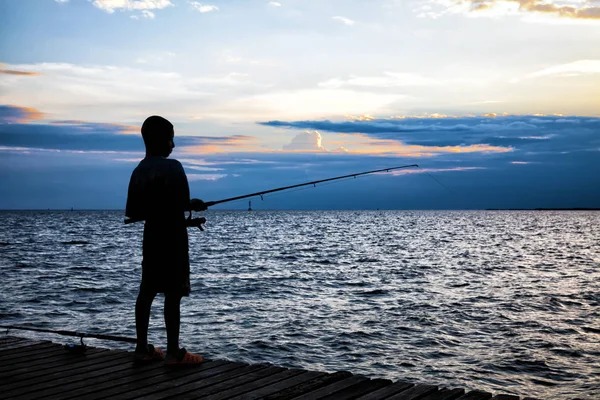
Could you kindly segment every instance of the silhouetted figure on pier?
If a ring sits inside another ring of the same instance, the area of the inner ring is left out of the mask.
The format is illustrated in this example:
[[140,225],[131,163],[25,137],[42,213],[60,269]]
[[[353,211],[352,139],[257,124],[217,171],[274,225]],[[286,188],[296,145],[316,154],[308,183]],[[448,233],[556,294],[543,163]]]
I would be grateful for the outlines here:
[[[151,116],[144,121],[141,131],[146,149],[146,156],[133,171],[129,185],[126,209],[126,217],[144,220],[142,275],[140,289],[135,308],[137,341],[136,360],[142,362],[146,361],[165,360],[165,365],[196,364],[202,361],[202,356],[192,354],[179,347],[180,315],[180,301],[183,296],[188,296],[190,292],[190,273],[187,226],[195,226],[206,221],[202,218],[191,221],[185,218],[185,212],[190,210],[197,211],[207,210],[203,201],[196,199],[190,199],[188,181],[181,163],[174,159],[167,159],[174,147],[174,127],[166,118]],[[158,293],[165,293],[164,316],[167,333],[167,355],[147,342],[147,335],[152,301]]]

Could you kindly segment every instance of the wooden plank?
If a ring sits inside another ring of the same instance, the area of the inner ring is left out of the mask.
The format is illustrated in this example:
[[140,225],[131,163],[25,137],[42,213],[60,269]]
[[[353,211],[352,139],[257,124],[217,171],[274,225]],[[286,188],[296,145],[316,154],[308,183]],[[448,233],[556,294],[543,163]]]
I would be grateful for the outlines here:
[[93,370],[100,370],[108,367],[112,365],[123,363],[123,357],[105,358],[99,361],[93,361],[87,364],[83,363],[79,363],[80,367],[74,369],[57,372],[52,372],[55,370],[51,370],[44,374],[35,373],[36,377],[29,380],[22,381],[18,381],[8,385],[4,389],[4,393],[16,396],[24,393],[28,393],[42,390],[51,387],[56,386],[56,380],[63,377],[67,377],[72,380],[76,380],[80,378],[81,375]]
[[336,382],[331,384],[301,395],[294,398],[296,400],[309,400],[320,399],[324,397],[329,396],[337,392],[367,380],[367,378],[360,376],[351,376],[347,378]]
[[65,373],[74,379],[78,379],[78,375],[94,370],[98,370],[110,367],[112,365],[128,362],[130,355],[126,353],[120,353],[110,354],[108,356],[98,360],[91,360],[89,359],[70,364],[64,365],[55,369],[48,370],[45,374],[41,375],[36,372],[25,374],[24,377],[18,376],[18,381],[6,386],[4,390],[9,391],[5,393],[14,393],[18,394],[24,389],[30,391],[34,387],[36,391],[43,387],[52,387],[52,380],[62,377]]
[[1,345],[0,348],[1,351],[6,351],[34,344],[45,343],[51,343],[50,341],[34,340],[21,340],[23,341],[18,341],[8,342]]
[[59,351],[64,353],[66,352],[63,346],[55,344],[41,344],[39,345],[35,345],[31,347],[23,348],[18,351],[11,353],[2,354],[0,357],[0,365],[5,363],[7,361],[25,357],[31,357],[31,355],[39,355],[51,352]]
[[27,352],[28,350],[30,351],[35,348],[39,349],[50,348],[62,348],[61,345],[50,342],[24,342],[20,344],[28,344],[28,346],[22,347],[12,350],[8,350],[0,351],[0,360],[8,356],[12,356],[21,353]]
[[461,388],[451,389],[443,388],[438,391],[424,397],[420,398],[420,400],[454,400],[460,397],[465,394],[465,390]]
[[352,374],[346,371],[341,371],[331,374],[327,374],[312,379],[306,382],[267,396],[265,396],[264,400],[287,400],[315,390],[328,385],[352,376]]
[[[106,397],[113,398],[122,393],[138,393],[160,384],[165,381],[173,379],[172,374],[167,374],[162,363],[158,362],[147,366],[136,367],[132,366],[130,370],[111,380],[102,382],[90,381],[85,382],[86,384],[80,388],[71,390],[66,394],[59,396],[51,396],[50,398],[62,399],[73,398],[80,399],[82,398],[89,399]],[[208,361],[202,364],[202,368],[207,369],[215,368],[229,362],[222,361]],[[181,372],[191,374],[197,371],[189,370]]]
[[13,343],[26,340],[26,339],[15,337],[7,336],[3,336],[5,337],[0,337],[0,346],[4,346],[6,344]]
[[232,388],[238,386],[278,373],[285,370],[284,368],[274,367],[265,365],[261,365],[260,369],[249,370],[245,368],[244,372],[236,376],[228,379],[222,380],[218,383],[209,386],[199,387],[197,383],[193,382],[187,385],[188,392],[177,395],[177,400],[204,398],[206,397]]
[[[91,353],[90,355],[72,354],[64,352],[52,356],[47,360],[41,360],[47,362],[41,364],[36,362],[15,364],[15,368],[4,369],[0,374],[0,379],[6,379],[10,378],[14,381],[20,380],[27,378],[26,374],[34,374],[30,377],[35,377],[39,376],[41,370],[51,369],[60,366],[67,366],[85,359],[94,356],[98,353],[109,354],[107,350],[102,349]],[[35,360],[34,356],[32,356],[31,360]],[[3,367],[7,367],[4,364]]]
[[47,346],[41,345],[39,346],[31,347],[24,351],[11,354],[6,354],[0,357],[0,365],[6,365],[10,363],[14,363],[16,359],[17,360],[24,358],[31,359],[33,355],[35,357],[42,356],[45,354],[55,352],[53,353],[59,352],[64,353],[65,351],[62,347],[57,345],[53,346]]
[[207,396],[202,396],[203,399],[210,400],[219,400],[228,399],[232,397],[246,393],[288,378],[305,373],[307,371],[299,370],[284,370],[284,371],[276,373],[272,375],[243,384],[224,391]]
[[[0,361],[0,371],[3,372],[7,369],[10,368],[14,369],[23,367],[27,365],[32,365],[36,363],[46,363],[50,362],[50,359],[66,355],[71,353],[66,352],[63,348],[59,347],[57,348],[51,348],[17,356],[14,358]],[[89,349],[91,350],[85,354],[93,354],[102,351],[107,351],[103,349]]]
[[266,396],[295,386],[319,377],[321,377],[328,374],[320,372],[306,371],[303,373],[277,382],[237,396],[230,399],[235,400],[239,400],[262,399]]
[[[80,368],[82,363],[93,361],[96,362],[104,362],[100,359],[114,358],[117,354],[103,349],[90,355],[64,353],[64,356],[57,359],[44,365],[38,365],[22,367],[17,370],[7,372],[0,374],[0,378],[6,379],[10,377],[14,382],[19,381],[23,381],[31,379],[36,379],[40,377],[40,370],[46,370],[44,375],[61,372],[64,370],[70,370]],[[122,355],[125,353],[117,353]]]
[[[151,379],[152,384],[149,386],[149,380],[141,374],[134,376],[135,381],[125,382],[100,393],[91,393],[85,396],[86,399],[91,400],[103,398],[110,398],[111,400],[124,399],[129,399],[139,397],[142,393],[151,394],[158,390],[160,386],[165,384],[171,387],[174,382],[181,383],[194,380],[199,375],[205,373],[214,374],[220,371],[239,367],[243,363],[235,363],[224,361],[215,361],[202,364],[196,367],[189,367],[176,370],[163,369],[162,373]],[[140,377],[145,379],[136,379]]]
[[417,385],[409,389],[396,394],[397,395],[390,396],[387,400],[412,400],[423,397],[426,395],[430,395],[438,390],[437,386],[428,385],[424,384],[417,384]]
[[[98,372],[105,372],[103,371],[98,371],[94,373],[87,374],[80,379],[88,383],[85,386],[97,392],[102,393],[102,391],[98,390],[99,385],[106,383],[111,383],[112,387],[114,387],[114,383],[109,378],[108,382],[105,375],[99,375]],[[63,395],[59,397],[63,400],[63,398],[72,396],[72,389],[77,387],[77,382],[74,384],[68,381],[59,387],[61,388]],[[164,364],[158,362],[154,364],[155,368],[153,372],[158,376],[163,375],[165,371]],[[152,381],[152,385],[148,385],[149,380],[147,376],[144,380],[146,387],[157,391],[158,384],[157,384]],[[132,392],[137,396],[139,396],[139,391]],[[130,370],[134,369],[131,364],[128,365]],[[119,371],[124,374],[118,374],[122,376],[127,372]],[[206,371],[214,370],[213,368]],[[53,390],[53,394],[57,393]],[[137,368],[137,369],[139,373],[139,368]]]
[[492,396],[491,393],[486,392],[477,390],[466,393],[466,394],[458,398],[461,400],[486,400],[491,399]]
[[[133,374],[151,371],[156,375],[163,374],[164,365],[160,362],[156,362],[138,366],[132,363],[126,363],[101,370],[89,372],[75,381],[68,376],[65,376],[52,381],[58,385],[43,390],[40,394],[47,400],[54,399],[65,399],[65,392],[70,397],[86,397],[81,394],[74,394],[75,392],[80,393],[84,393],[92,391],[100,391],[103,389],[94,389],[103,384],[107,388],[113,387],[113,382]],[[151,379],[150,375],[142,379]]]
[[492,400],[519,400],[520,398],[519,396],[506,394],[499,394],[492,397]]
[[145,400],[157,400],[169,398],[175,398],[179,400],[190,398],[204,397],[208,393],[215,391],[223,391],[222,387],[231,388],[231,382],[236,381],[239,377],[251,375],[253,372],[266,370],[270,367],[263,365],[244,365],[244,366],[200,379],[196,378],[182,384],[178,384],[175,382],[169,382],[170,388],[158,393],[149,393],[141,398]]
[[372,380],[368,380],[339,391],[332,395],[323,398],[323,400],[343,400],[354,399],[361,395],[366,394],[392,384],[392,380],[382,379],[374,379]]
[[[52,364],[68,363],[75,358],[81,358],[85,356],[65,353],[61,348],[55,353],[50,353],[37,357],[31,354],[30,358],[21,358],[14,360],[14,364],[0,365],[0,377],[10,374],[19,374],[19,371],[24,370],[29,371],[38,371],[40,374],[44,370],[52,368]],[[96,350],[91,350],[85,355],[90,356],[99,353],[107,353],[107,350],[103,349]]]
[[14,344],[10,346],[5,347],[2,349],[0,349],[0,358],[22,352],[26,351],[33,346],[42,344],[51,345],[56,345],[50,342],[46,342],[38,341],[34,342],[30,341],[26,341],[24,342],[19,342]]
[[193,374],[188,374],[184,376],[172,376],[165,374],[165,380],[159,384],[155,384],[150,387],[141,388],[123,393],[117,396],[111,396],[111,399],[118,399],[122,400],[126,399],[153,398],[163,398],[172,397],[178,393],[184,392],[189,389],[185,388],[188,383],[194,382],[198,382],[206,384],[205,382],[213,378],[225,375],[234,374],[238,374],[240,369],[249,366],[243,363],[226,362],[219,366],[206,370],[198,371],[198,367],[186,367],[186,369],[194,368]]
[[407,382],[397,382],[393,384],[380,389],[357,398],[357,400],[376,400],[383,399],[406,390],[414,387],[414,384]]
[[0,348],[2,348],[8,345],[26,341],[29,339],[20,338],[16,337],[2,337],[2,339],[0,342]]
[[57,345],[40,344],[36,344],[29,347],[23,347],[10,351],[0,352],[0,364],[5,360],[7,360],[23,356],[29,354],[33,351],[43,351],[47,349],[54,349],[61,348],[61,346]]

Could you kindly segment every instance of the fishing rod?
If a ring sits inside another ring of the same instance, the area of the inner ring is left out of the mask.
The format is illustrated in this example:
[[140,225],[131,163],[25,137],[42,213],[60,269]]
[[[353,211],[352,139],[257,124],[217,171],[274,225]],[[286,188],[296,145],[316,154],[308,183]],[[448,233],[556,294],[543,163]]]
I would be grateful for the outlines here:
[[[420,167],[416,164],[386,168],[351,174],[314,181],[293,185],[247,194],[215,201],[204,202],[204,204],[207,208],[219,204],[243,199],[251,197],[260,196],[263,200],[263,195],[295,188],[312,185],[316,188],[316,184],[332,181],[354,177],[355,178],[364,175],[401,169],[413,167]],[[141,219],[136,219],[131,218],[125,219],[124,223],[127,224],[144,221]],[[195,225],[197,226],[202,230],[202,225]],[[191,220],[191,210],[190,212],[190,216],[189,220]]]
[[8,331],[12,329],[17,330],[35,331],[36,332],[60,334],[58,335],[79,337],[83,346],[83,338],[91,338],[105,340],[124,342],[131,343],[137,343],[137,340],[135,338],[116,336],[112,335],[94,334],[73,331],[59,330],[53,330],[37,328],[6,325],[0,325],[0,328],[6,329],[8,334]]

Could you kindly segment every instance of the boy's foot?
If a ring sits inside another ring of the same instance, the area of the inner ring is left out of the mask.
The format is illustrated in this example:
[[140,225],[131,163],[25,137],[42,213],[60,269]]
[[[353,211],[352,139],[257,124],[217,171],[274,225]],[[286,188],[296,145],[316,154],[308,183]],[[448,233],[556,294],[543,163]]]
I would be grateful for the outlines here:
[[146,346],[145,351],[139,351],[137,348],[134,354],[134,361],[137,363],[147,363],[155,361],[161,361],[165,359],[164,353],[161,349],[157,348],[150,344]]
[[194,354],[187,352],[185,348],[181,348],[177,354],[173,355],[169,354],[166,356],[164,365],[168,367],[189,366],[198,365],[203,362],[203,357],[199,355]]

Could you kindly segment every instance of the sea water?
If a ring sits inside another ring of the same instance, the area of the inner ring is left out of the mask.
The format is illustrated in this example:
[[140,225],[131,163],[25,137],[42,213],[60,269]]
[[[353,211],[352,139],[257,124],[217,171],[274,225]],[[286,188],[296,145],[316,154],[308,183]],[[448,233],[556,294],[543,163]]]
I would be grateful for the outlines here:
[[[207,211],[206,232],[190,228],[191,295],[182,302],[181,345],[206,357],[332,372],[341,369],[368,376],[555,399],[600,397],[600,212],[505,211]],[[140,278],[142,224],[123,225],[123,211],[0,211],[0,323],[135,337],[134,306]],[[154,302],[149,334],[151,342],[164,348],[166,343],[162,310],[162,296]],[[69,338],[13,331],[10,334],[69,342]],[[88,344],[130,349],[130,344],[88,340]]]

